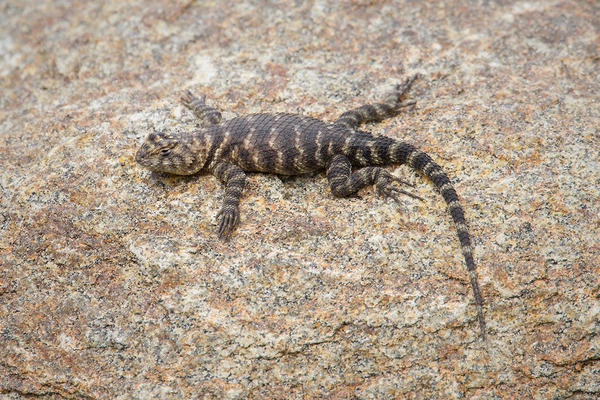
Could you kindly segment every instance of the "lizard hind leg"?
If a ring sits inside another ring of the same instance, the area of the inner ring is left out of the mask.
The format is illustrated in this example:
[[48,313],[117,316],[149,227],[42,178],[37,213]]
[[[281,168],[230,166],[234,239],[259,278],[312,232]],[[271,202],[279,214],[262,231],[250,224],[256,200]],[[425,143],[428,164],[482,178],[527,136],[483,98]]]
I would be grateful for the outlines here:
[[205,96],[197,97],[193,95],[191,91],[187,90],[183,92],[181,99],[182,104],[192,111],[201,121],[201,125],[204,127],[220,123],[222,117],[220,111],[216,108],[208,106],[205,101]]
[[405,79],[402,83],[395,86],[394,90],[387,95],[381,103],[367,104],[360,107],[344,112],[334,123],[335,124],[344,126],[350,129],[357,129],[361,124],[373,121],[378,122],[399,114],[402,108],[414,105],[417,101],[412,101],[400,102],[408,91],[416,79],[418,75],[413,76]]
[[401,194],[407,195],[417,199],[424,200],[418,196],[403,190],[392,184],[396,183],[414,186],[406,182],[395,176],[385,169],[380,167],[364,167],[352,172],[351,164],[347,157],[341,154],[333,157],[328,165],[326,174],[329,182],[332,193],[337,197],[347,197],[352,195],[362,188],[369,185],[375,184],[377,193],[383,196],[391,198],[398,202]]

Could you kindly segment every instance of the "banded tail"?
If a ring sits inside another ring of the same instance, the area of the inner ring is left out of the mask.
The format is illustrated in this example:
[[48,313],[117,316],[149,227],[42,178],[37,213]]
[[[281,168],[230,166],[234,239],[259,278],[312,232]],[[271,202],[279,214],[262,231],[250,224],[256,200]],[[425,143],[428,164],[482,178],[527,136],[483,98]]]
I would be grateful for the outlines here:
[[[467,268],[477,308],[477,317],[481,332],[482,340],[486,339],[486,327],[483,312],[483,303],[478,283],[473,255],[473,248],[463,209],[459,201],[457,194],[448,177],[437,163],[432,160],[430,156],[409,143],[396,141],[383,137],[377,137],[375,143],[374,150],[379,153],[379,159],[384,163],[407,164],[430,179],[443,196],[454,222]],[[387,148],[387,155],[382,154],[383,148]]]

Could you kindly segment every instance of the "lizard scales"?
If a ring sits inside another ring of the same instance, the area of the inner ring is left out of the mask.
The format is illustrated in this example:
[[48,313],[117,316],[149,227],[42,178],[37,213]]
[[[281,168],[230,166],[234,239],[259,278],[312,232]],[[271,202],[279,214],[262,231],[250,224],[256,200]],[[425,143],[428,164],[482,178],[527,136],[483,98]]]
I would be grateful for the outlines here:
[[219,220],[219,238],[227,239],[239,221],[239,201],[246,179],[245,172],[260,172],[293,175],[325,170],[333,194],[337,197],[349,196],[366,186],[374,184],[378,194],[398,200],[400,194],[421,198],[399,188],[399,184],[406,184],[381,166],[392,164],[407,164],[430,179],[443,196],[455,225],[468,272],[477,307],[477,315],[482,337],[485,340],[485,325],[470,236],[462,207],[459,202],[457,194],[448,177],[431,157],[411,144],[382,136],[374,136],[358,129],[364,122],[379,121],[397,115],[402,108],[416,102],[400,102],[417,75],[396,86],[395,90],[380,103],[369,104],[344,112],[334,123],[327,123],[311,117],[286,113],[245,115],[221,123],[220,111],[205,104],[204,98],[199,99],[187,91],[181,101],[202,120],[203,129],[180,134],[151,133],[136,154],[136,162],[151,170],[183,175],[188,175],[203,171],[213,174],[226,186],[223,205],[217,216]]

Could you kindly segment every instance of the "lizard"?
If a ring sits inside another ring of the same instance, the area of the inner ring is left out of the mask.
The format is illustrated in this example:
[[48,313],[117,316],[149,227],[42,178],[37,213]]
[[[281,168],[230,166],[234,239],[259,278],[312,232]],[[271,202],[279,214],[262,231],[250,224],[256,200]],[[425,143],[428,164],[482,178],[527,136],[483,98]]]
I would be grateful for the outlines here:
[[473,255],[473,247],[463,209],[450,179],[437,163],[427,154],[408,142],[400,141],[384,136],[376,136],[359,129],[365,122],[377,122],[398,115],[403,108],[415,105],[416,101],[401,101],[418,76],[414,75],[401,82],[379,103],[367,104],[344,112],[331,124],[309,116],[286,113],[258,113],[237,117],[223,122],[220,110],[208,105],[204,96],[196,97],[188,90],[183,93],[180,101],[200,119],[200,129],[181,133],[154,132],[149,134],[135,155],[136,162],[149,170],[179,175],[190,175],[202,172],[211,174],[220,180],[225,188],[222,206],[217,215],[219,238],[227,240],[239,221],[239,202],[246,180],[246,172],[272,173],[282,175],[298,175],[324,170],[332,193],[336,197],[349,197],[365,186],[374,185],[377,194],[398,201],[401,194],[422,200],[420,197],[402,189],[400,185],[411,185],[392,174],[383,167],[392,164],[406,164],[429,179],[441,194],[453,219],[466,265],[477,309],[477,317],[483,341],[486,333],[482,302]]

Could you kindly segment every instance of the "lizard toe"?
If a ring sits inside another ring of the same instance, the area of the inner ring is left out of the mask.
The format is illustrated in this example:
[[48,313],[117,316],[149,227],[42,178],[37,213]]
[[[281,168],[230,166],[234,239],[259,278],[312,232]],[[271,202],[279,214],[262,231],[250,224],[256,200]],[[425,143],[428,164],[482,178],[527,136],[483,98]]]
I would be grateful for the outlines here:
[[231,209],[223,209],[217,214],[217,218],[219,221],[218,234],[219,238],[223,240],[227,240],[235,227],[239,221],[239,211],[235,209]]
[[[377,194],[387,198],[391,198],[398,203],[400,203],[400,195],[404,195],[423,201],[425,200],[422,197],[394,186],[393,187],[389,179],[385,179],[377,182],[376,187]],[[405,182],[398,178],[394,177],[391,180],[394,182],[398,182],[409,186],[414,187],[411,183]]]

